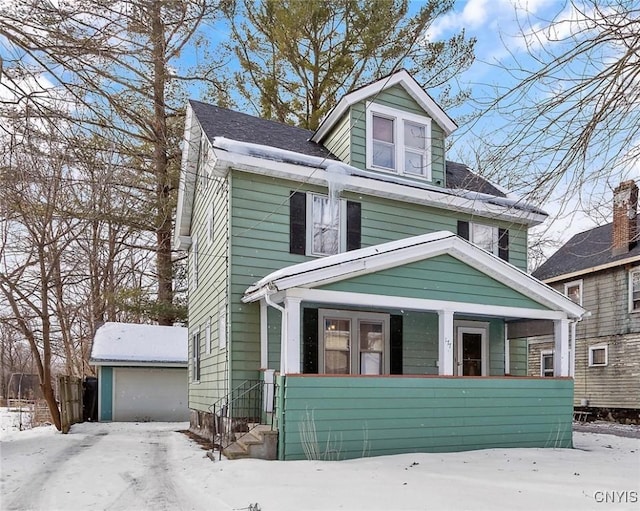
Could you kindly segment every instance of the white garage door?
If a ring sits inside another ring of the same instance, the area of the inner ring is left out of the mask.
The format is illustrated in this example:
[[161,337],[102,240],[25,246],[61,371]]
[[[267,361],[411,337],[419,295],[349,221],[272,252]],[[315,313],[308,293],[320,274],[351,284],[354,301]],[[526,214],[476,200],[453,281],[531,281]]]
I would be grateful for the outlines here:
[[183,421],[188,420],[188,396],[187,373],[186,369],[162,368],[114,368],[114,386],[113,421]]

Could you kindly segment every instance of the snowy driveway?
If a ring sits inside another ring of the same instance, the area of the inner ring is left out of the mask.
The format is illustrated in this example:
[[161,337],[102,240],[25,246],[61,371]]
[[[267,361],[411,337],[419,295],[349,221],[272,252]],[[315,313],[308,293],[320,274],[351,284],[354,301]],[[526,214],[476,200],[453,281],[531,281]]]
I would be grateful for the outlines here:
[[11,441],[2,443],[2,510],[73,510],[77,509],[140,510],[148,509],[163,510],[198,509],[198,503],[192,502],[186,485],[182,484],[174,470],[179,451],[185,447],[183,435],[173,432],[187,427],[187,423],[105,424],[88,423],[74,426],[71,434],[32,435],[38,430],[26,431],[13,436]]
[[146,510],[245,511],[257,503],[260,511],[341,510],[537,510],[543,508],[569,510],[640,509],[640,439],[589,433],[574,433],[575,449],[496,449],[440,454],[407,454],[337,462],[311,461],[276,462],[247,460],[212,462],[198,444],[176,431],[186,429],[187,423],[87,423],[73,426],[69,435],[60,435],[51,427],[4,434],[1,438],[0,509],[61,511],[90,510]]

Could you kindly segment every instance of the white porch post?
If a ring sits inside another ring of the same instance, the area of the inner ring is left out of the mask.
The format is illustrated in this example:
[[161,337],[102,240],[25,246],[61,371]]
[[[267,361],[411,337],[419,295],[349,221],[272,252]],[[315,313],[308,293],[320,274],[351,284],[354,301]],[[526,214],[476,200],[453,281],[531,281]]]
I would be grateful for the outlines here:
[[263,298],[260,301],[260,361],[260,367],[263,369],[268,369],[268,307],[266,302]]
[[510,340],[508,337],[507,328],[505,328],[504,347],[504,358],[505,356],[504,365],[504,371],[505,375],[509,375],[510,373]]
[[569,323],[567,319],[561,319],[559,320],[554,320],[554,336],[555,340],[554,363],[554,376],[569,376]]
[[454,363],[453,350],[454,330],[453,311],[447,310],[438,311],[439,321],[439,352],[439,375],[454,375]]
[[285,306],[284,323],[285,332],[284,339],[284,348],[283,352],[284,358],[284,374],[296,374],[301,372],[301,363],[300,334],[301,322],[300,305],[302,300],[299,298],[285,297],[284,302]]
[[571,335],[570,340],[571,344],[570,349],[570,359],[569,376],[575,377],[575,371],[576,349],[576,332],[577,322],[573,320],[570,324],[571,328]]

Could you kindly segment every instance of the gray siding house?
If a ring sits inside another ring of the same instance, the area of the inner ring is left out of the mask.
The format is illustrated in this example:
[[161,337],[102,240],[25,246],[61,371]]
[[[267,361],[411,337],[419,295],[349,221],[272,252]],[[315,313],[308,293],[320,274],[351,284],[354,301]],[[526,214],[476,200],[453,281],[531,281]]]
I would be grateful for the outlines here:
[[[229,456],[255,456],[297,459],[306,457],[341,458],[420,451],[447,451],[503,446],[570,446],[573,382],[569,377],[570,324],[583,316],[584,308],[527,274],[527,229],[545,220],[546,213],[484,180],[463,165],[446,160],[446,138],[457,126],[405,70],[400,71],[346,95],[313,132],[195,101],[188,105],[174,246],[189,252],[189,400],[191,431],[209,439]],[[554,326],[555,372],[554,378],[526,377],[526,343],[508,339],[508,324],[525,320],[549,321]],[[277,445],[277,451],[255,446],[263,442]],[[251,437],[234,442],[244,432]]]
[[[613,222],[578,234],[573,237],[532,274],[588,310],[589,314],[576,324],[575,356],[571,359],[571,373],[574,377],[574,405],[584,410],[591,410],[595,415],[639,421],[640,403],[640,249],[637,213],[638,187],[633,181],[625,181],[613,193]],[[552,339],[543,336],[529,340],[529,374],[533,376],[551,376],[555,374],[553,366],[554,348]]]

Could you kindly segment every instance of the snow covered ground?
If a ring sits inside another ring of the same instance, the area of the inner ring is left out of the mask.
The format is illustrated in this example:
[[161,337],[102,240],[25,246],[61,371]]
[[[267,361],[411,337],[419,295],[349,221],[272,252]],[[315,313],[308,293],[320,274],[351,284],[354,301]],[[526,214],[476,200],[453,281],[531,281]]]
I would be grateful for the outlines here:
[[178,431],[187,427],[187,423],[86,423],[73,426],[69,435],[61,435],[50,426],[24,431],[5,431],[1,433],[0,509],[5,510],[169,510],[276,510],[476,510],[601,509],[640,509],[640,439],[593,433],[574,433],[575,449],[498,449],[442,454],[407,454],[338,462],[303,461],[285,462],[246,460],[212,462],[200,446]]

